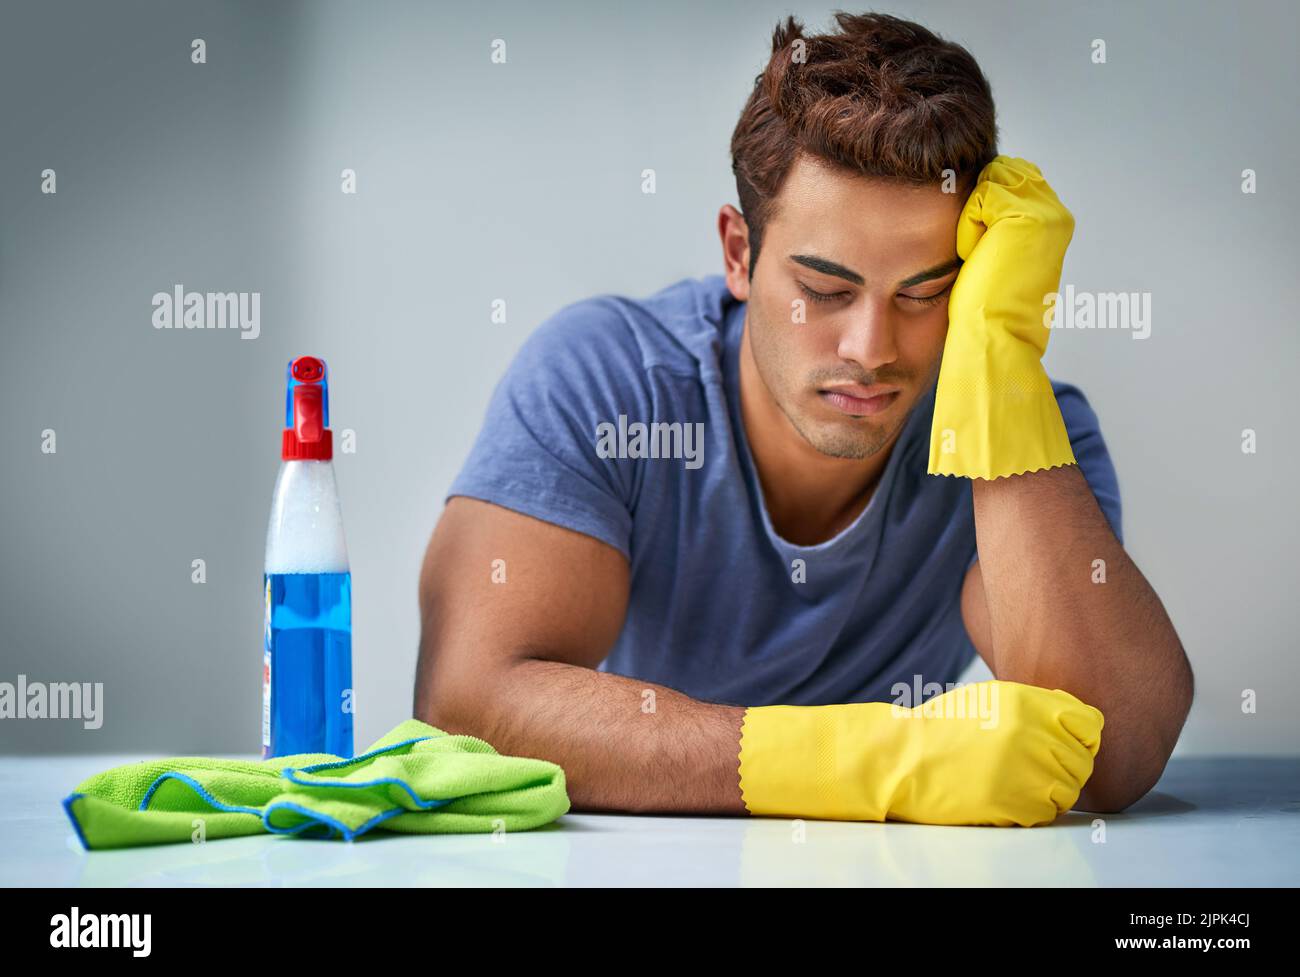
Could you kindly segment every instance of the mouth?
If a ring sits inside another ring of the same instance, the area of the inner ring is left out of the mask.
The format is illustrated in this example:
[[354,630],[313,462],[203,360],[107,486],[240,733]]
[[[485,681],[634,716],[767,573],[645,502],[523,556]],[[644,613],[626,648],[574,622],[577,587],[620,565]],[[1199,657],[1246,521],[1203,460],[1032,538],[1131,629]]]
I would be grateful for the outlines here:
[[876,385],[869,387],[857,384],[848,384],[820,390],[819,395],[827,404],[844,414],[856,417],[872,416],[887,410],[895,401],[901,392],[899,388]]

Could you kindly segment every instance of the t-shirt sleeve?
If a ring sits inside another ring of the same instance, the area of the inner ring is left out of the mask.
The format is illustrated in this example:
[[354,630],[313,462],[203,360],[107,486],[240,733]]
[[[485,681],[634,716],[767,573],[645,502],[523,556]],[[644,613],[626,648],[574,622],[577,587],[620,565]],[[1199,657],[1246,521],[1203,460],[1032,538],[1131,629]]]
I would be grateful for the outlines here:
[[524,342],[491,396],[485,419],[466,462],[448,490],[447,497],[464,496],[482,500],[597,538],[630,557],[634,463],[625,459],[599,457],[596,449],[598,424],[617,423],[619,415],[646,416],[649,397],[638,344],[625,315],[613,299],[597,297],[566,306],[545,322]]
[[[1098,419],[1082,391],[1072,384],[1052,380],[1053,389],[1058,402],[1076,460],[1110,527],[1119,542],[1123,544],[1122,525],[1122,510],[1117,475],[1101,432]],[[968,569],[978,561],[977,551],[968,562]]]

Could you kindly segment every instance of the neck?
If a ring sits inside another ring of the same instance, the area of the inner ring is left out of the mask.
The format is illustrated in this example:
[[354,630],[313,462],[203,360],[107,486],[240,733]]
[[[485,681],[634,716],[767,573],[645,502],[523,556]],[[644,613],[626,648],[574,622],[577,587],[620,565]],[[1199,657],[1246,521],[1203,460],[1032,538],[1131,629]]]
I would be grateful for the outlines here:
[[782,538],[796,545],[813,545],[828,540],[850,525],[868,505],[900,432],[896,431],[882,449],[865,459],[836,458],[821,453],[806,441],[779,407],[758,372],[750,341],[749,322],[746,316],[740,347],[739,377],[741,417],[771,524]]

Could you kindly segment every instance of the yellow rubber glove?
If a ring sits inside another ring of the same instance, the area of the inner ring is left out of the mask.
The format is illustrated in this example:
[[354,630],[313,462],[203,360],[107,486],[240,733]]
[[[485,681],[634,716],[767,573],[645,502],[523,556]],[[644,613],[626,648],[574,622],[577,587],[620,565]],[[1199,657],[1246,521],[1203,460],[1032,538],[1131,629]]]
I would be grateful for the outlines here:
[[936,390],[928,473],[988,479],[1075,463],[1066,428],[1041,360],[1049,340],[1052,304],[1044,298],[1058,291],[1064,257],[1073,233],[1074,219],[1032,162],[999,155],[983,169],[960,216],[957,231],[957,253],[964,262],[952,289],[949,304],[949,323]]
[[739,759],[741,793],[750,814],[837,820],[878,821],[892,820],[932,824],[1022,826],[1046,825],[1073,806],[1092,772],[1104,719],[1100,711],[1067,693],[997,679],[956,688],[910,709],[883,702],[817,706],[768,706],[747,708],[742,724]]

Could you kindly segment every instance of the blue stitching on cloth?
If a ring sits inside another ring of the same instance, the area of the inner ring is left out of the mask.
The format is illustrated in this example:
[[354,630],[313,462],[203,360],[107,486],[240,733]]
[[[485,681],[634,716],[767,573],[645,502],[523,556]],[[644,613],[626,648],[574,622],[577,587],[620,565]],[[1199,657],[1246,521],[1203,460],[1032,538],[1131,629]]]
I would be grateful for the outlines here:
[[72,806],[74,801],[86,795],[75,793],[70,795],[62,801],[62,805],[66,813],[73,824],[76,834],[84,849],[88,851],[92,850],[76,817]]
[[299,768],[285,768],[282,774],[287,771],[299,771],[310,773],[322,769],[330,769],[359,763],[391,752],[402,747],[439,737],[417,737],[387,746],[353,758],[328,761]]
[[223,812],[244,813],[258,815],[262,814],[259,809],[224,804],[211,795],[200,783],[187,775],[173,771],[162,774],[152,783],[142,800],[138,809],[145,812],[153,795],[164,781],[175,779],[188,786],[214,807]]

